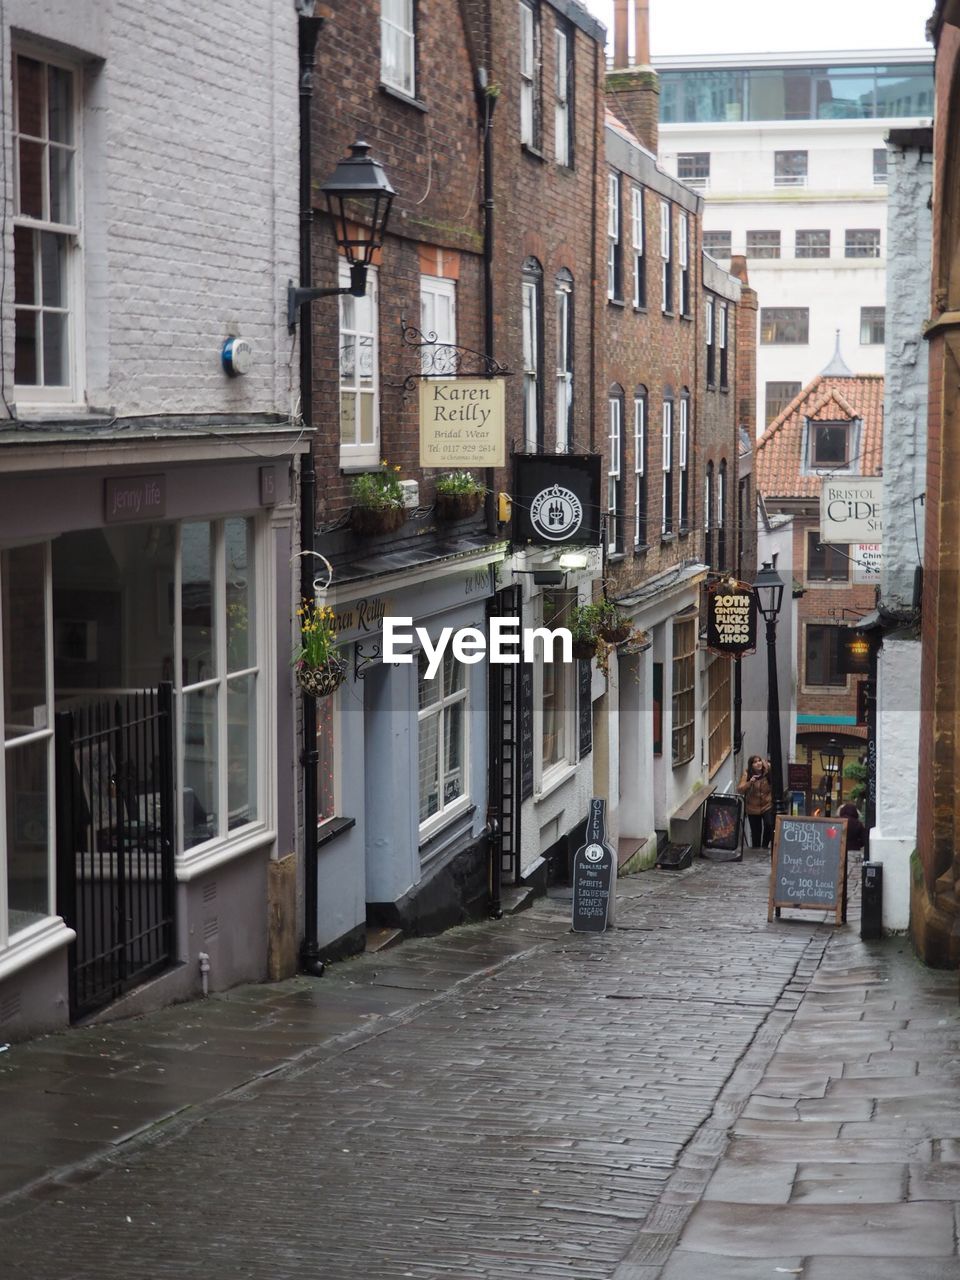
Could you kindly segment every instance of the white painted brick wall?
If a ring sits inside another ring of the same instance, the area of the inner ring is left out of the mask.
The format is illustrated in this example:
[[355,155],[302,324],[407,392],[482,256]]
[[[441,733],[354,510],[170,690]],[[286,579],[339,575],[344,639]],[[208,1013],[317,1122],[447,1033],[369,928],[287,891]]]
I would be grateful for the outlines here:
[[[298,91],[297,24],[293,0],[236,0],[229,6],[209,0],[171,0],[160,6],[131,0],[6,0],[4,49],[9,52],[12,28],[33,34],[84,66],[83,162],[86,390],[89,405],[121,414],[288,412],[297,385],[296,358],[286,331],[285,291],[288,278],[298,276]],[[12,399],[13,329],[12,234],[8,217],[4,303],[4,382],[7,399]],[[255,356],[250,374],[232,379],[223,374],[219,355],[224,338],[236,333],[250,340]],[[9,143],[5,151],[4,195],[11,200]],[[7,118],[10,110],[9,59],[3,61]]]
[[882,584],[882,602],[892,610],[911,607],[914,572],[923,543],[923,506],[914,500],[925,491],[928,381],[928,350],[920,332],[929,312],[931,246],[931,213],[929,207],[932,177],[932,155],[888,145],[888,181],[889,193],[883,465],[884,537]]

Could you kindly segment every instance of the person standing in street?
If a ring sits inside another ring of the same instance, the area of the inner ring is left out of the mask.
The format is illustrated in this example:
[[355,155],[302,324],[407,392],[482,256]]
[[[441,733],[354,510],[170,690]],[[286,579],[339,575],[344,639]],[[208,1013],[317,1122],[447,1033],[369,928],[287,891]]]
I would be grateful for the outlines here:
[[758,755],[753,755],[749,759],[737,788],[738,793],[744,796],[746,814],[750,824],[751,846],[755,848],[770,848],[773,828],[773,795],[769,762]]

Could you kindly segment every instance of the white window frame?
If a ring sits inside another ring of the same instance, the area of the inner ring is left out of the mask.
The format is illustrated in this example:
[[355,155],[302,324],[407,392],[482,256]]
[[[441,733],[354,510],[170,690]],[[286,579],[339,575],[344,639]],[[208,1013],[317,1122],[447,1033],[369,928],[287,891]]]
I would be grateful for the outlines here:
[[570,322],[572,295],[572,281],[559,277],[555,282],[556,328],[556,448],[557,453],[568,452],[572,443],[573,358],[573,338]]
[[[225,845],[241,843],[267,828],[272,805],[272,771],[270,762],[274,754],[265,672],[271,670],[267,620],[274,612],[265,594],[265,540],[262,520],[249,513],[232,513],[216,519],[202,517],[177,521],[176,532],[174,647],[175,652],[176,768],[176,867],[194,867],[212,854],[217,858]],[[217,834],[186,849],[183,809],[186,744],[186,697],[207,689],[217,689]],[[209,524],[211,528],[211,597],[216,663],[215,676],[183,685],[183,664],[182,651],[183,529],[185,524]],[[229,785],[228,724],[227,694],[229,683],[252,677],[255,683],[254,716],[258,754],[254,762],[252,783],[256,814],[252,820],[230,830],[228,802]],[[226,613],[226,522],[235,519],[252,521],[252,548],[247,568],[253,615],[251,631],[254,661],[245,667],[228,671]]]
[[[420,845],[424,844],[440,829],[471,806],[470,777],[470,703],[471,667],[450,658],[461,670],[463,677],[462,688],[450,694],[444,694],[445,673],[442,664],[432,683],[436,684],[440,695],[437,701],[423,708],[419,708],[419,655],[416,671],[416,682],[418,737],[417,760],[418,769],[417,806]],[[439,718],[437,741],[438,795],[439,809],[419,823],[420,791],[420,764],[421,726],[426,719]],[[442,774],[446,751],[446,710],[459,703],[463,704],[462,721],[463,730],[462,761],[463,784],[461,794],[446,804],[443,799]]]
[[622,470],[622,414],[623,406],[622,397],[618,394],[611,394],[608,399],[609,411],[607,493],[607,539],[608,553],[615,554],[618,550],[618,532],[620,515],[618,500],[620,493]]
[[[642,503],[644,516],[641,522],[641,491],[646,478],[646,397],[642,395],[634,395],[634,473],[635,477],[634,488],[634,511],[635,521],[634,542],[635,546],[645,545],[646,525],[649,515],[646,502]],[[641,531],[641,523],[644,527]]]
[[689,220],[686,212],[680,212],[678,216],[678,253],[681,279],[680,284],[680,294],[678,312],[683,315],[688,315],[690,306],[689,249]]
[[519,65],[520,87],[520,140],[522,145],[536,150],[539,146],[539,77],[540,51],[539,10],[527,0],[519,0]]
[[571,164],[570,113],[570,37],[564,28],[557,26],[555,30],[556,59],[555,64],[555,157],[557,164],[568,168]]
[[[414,0],[381,0],[381,82],[413,99],[416,94],[416,40]],[[387,55],[388,46],[392,43],[398,52],[397,67],[392,67]],[[387,10],[393,11],[389,17]]]
[[[662,408],[662,436],[661,461],[663,478],[661,500],[661,534],[664,535],[673,531],[674,517],[672,506],[672,486],[673,422],[673,401],[665,398]],[[668,530],[667,511],[668,492],[671,498],[670,509],[670,527]]]
[[607,233],[608,243],[607,266],[607,300],[614,300],[619,297],[617,290],[618,261],[620,253],[620,198],[621,192],[620,175],[616,173],[608,173],[608,214]]
[[[534,665],[534,740],[536,744],[534,763],[535,769],[535,799],[552,790],[576,766],[578,745],[576,735],[576,693],[575,674],[578,663],[553,661],[552,668],[563,696],[562,719],[563,743],[557,760],[544,764],[544,722],[543,699],[545,666],[542,645],[538,642]],[[549,624],[550,627],[567,625],[563,609]],[[561,592],[560,596],[568,596],[570,606],[577,603],[576,592]],[[539,626],[546,626],[543,617],[543,595],[539,601]]]
[[660,201],[660,255],[662,264],[661,279],[661,312],[666,313],[672,312],[673,305],[671,271],[672,240],[671,207],[668,201]]
[[[450,278],[426,275],[420,275],[421,333],[424,339],[435,334],[438,344],[456,344],[457,336],[456,307],[456,281]],[[453,377],[456,372],[454,351],[440,349],[436,344],[425,342],[421,350],[422,372],[433,377]]]
[[[82,405],[85,398],[83,262],[81,246],[83,197],[82,165],[81,77],[79,68],[73,63],[21,45],[14,45],[11,55],[13,70],[12,102],[13,118],[12,144],[13,172],[18,174],[17,156],[20,137],[42,144],[42,190],[43,216],[39,218],[19,213],[19,177],[13,179],[13,226],[35,235],[52,234],[65,245],[64,286],[67,304],[60,307],[44,305],[41,299],[39,273],[39,252],[35,258],[34,302],[15,305],[15,311],[32,311],[38,315],[37,345],[38,372],[43,363],[41,328],[43,312],[66,314],[66,385],[14,383],[14,397],[17,402],[29,407],[43,405]],[[43,138],[19,134],[17,78],[17,61],[21,56],[42,64],[46,83],[46,68],[54,67],[71,75],[71,105],[73,132],[71,144],[63,144],[49,138],[48,98],[45,90],[43,104]],[[49,156],[51,147],[71,153],[73,158],[73,183],[74,221],[68,224],[50,219]]]
[[[367,395],[372,397],[374,438],[369,444],[358,441],[346,445],[340,435],[339,452],[341,466],[377,466],[381,456],[380,439],[379,352],[379,307],[378,270],[370,266],[367,273],[366,295],[369,299],[373,321],[372,334],[360,329],[346,329],[343,320],[344,299],[340,299],[339,324],[339,338],[348,333],[357,337],[372,336],[371,358],[373,365],[372,390],[362,390],[359,385],[359,360],[356,360],[352,384],[344,385],[341,369],[339,375],[339,400],[341,407],[345,396],[354,396],[354,419],[357,436],[359,437],[361,397]],[[339,281],[342,288],[350,285],[350,269],[345,259],[340,259]]]
[[524,442],[527,452],[536,452],[538,447],[539,425],[539,345],[540,341],[539,306],[540,288],[534,279],[524,279],[522,283],[522,319],[524,418]]
[[644,254],[644,207],[642,187],[632,186],[631,191],[631,205],[632,239],[634,264],[633,277],[633,304],[636,309],[646,306],[646,290]]
[[[681,394],[679,402],[680,409],[679,420],[678,462],[679,469],[678,484],[679,489],[677,518],[679,527],[688,527],[683,521],[685,506],[688,506],[688,493],[687,486],[688,482],[687,467],[688,463],[689,399],[687,395]],[[687,517],[689,517],[689,510],[686,511]]]
[[[45,687],[44,706],[46,725],[36,731],[6,738],[3,654],[3,645],[0,641],[0,765],[0,855],[0,960],[12,941],[13,948],[24,950],[23,962],[27,964],[34,953],[31,944],[40,945],[56,919],[56,786],[55,777],[52,579],[52,556],[50,542],[39,539],[43,552],[44,666]],[[9,929],[9,890],[6,835],[7,827],[6,810],[17,800],[6,795],[6,752],[38,743],[46,743],[47,795],[45,809],[47,842],[46,855],[47,883],[47,910],[44,916],[12,934]],[[4,592],[0,581],[0,638],[2,638]]]

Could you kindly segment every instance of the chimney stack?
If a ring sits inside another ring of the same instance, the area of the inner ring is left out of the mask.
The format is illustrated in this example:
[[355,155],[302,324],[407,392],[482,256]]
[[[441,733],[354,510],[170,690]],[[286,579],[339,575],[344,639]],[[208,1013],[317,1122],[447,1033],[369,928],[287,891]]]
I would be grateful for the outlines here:
[[649,0],[634,0],[634,53],[629,55],[629,0],[615,0],[614,19],[614,68],[607,73],[606,84],[607,101],[611,111],[625,123],[647,149],[656,155],[658,144],[659,100],[659,78],[650,63]]
[[735,386],[739,424],[747,429],[752,440],[757,436],[757,386],[756,375],[758,300],[757,293],[749,284],[746,258],[742,255],[732,255],[729,273],[741,282],[741,296],[737,311],[738,315]]

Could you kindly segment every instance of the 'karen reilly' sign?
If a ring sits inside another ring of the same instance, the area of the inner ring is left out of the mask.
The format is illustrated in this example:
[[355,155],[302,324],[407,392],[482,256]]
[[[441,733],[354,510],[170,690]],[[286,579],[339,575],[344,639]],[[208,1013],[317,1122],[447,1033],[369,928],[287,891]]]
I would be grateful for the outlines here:
[[424,467],[467,468],[495,468],[504,466],[505,454],[504,382],[502,378],[473,378],[469,379],[423,379],[420,384],[420,465]]

